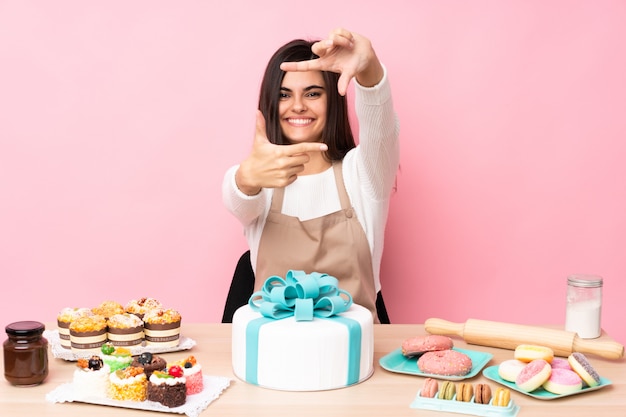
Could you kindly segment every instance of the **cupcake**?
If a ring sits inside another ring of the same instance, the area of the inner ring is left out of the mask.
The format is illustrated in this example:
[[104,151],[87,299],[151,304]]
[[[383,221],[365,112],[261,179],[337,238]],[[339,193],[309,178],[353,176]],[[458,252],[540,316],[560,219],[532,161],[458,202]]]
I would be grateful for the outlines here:
[[155,309],[147,312],[144,317],[144,329],[146,345],[165,347],[173,347],[178,346],[180,333],[181,319],[181,315],[176,310],[170,309]]
[[153,298],[148,298],[144,297],[136,300],[129,301],[125,307],[125,311],[128,313],[137,315],[142,320],[146,312],[151,310],[158,309],[162,309],[162,304],[157,300]]
[[131,346],[140,345],[143,341],[144,337],[143,322],[140,318],[135,315],[127,313],[123,313],[121,314],[116,314],[110,317],[107,322],[108,328],[108,339],[114,346]]
[[98,352],[107,339],[107,324],[105,318],[99,315],[88,316],[80,317],[72,321],[69,328],[71,347],[72,351],[77,353]]
[[183,374],[183,370],[175,364],[166,371],[155,371],[149,379],[147,396],[148,400],[158,402],[167,407],[173,408],[185,404],[186,400],[186,379]]
[[122,347],[115,347],[112,343],[108,342],[101,347],[102,357],[105,364],[109,366],[111,372],[114,372],[118,370],[124,369],[130,366],[132,362],[132,358],[130,350],[126,348]]
[[149,352],[143,352],[141,355],[134,357],[131,366],[138,367],[142,367],[148,379],[149,379],[154,371],[161,371],[165,370],[167,365],[165,360],[162,358]]
[[186,379],[187,395],[197,394],[203,391],[204,388],[203,383],[203,377],[202,368],[200,364],[199,365],[193,355],[184,359],[184,360],[175,362],[175,366],[176,365],[180,366],[183,371],[184,375]]
[[136,367],[129,367],[110,373],[109,384],[107,394],[109,398],[122,401],[136,401],[138,402],[145,401],[147,397],[147,378],[142,368]]
[[101,304],[96,307],[92,308],[92,310],[95,314],[103,316],[107,319],[111,317],[116,314],[120,314],[125,312],[124,307],[116,301],[107,300],[102,302]]
[[57,322],[60,341],[60,345],[64,348],[71,349],[70,333],[69,328],[72,321],[80,317],[88,316],[92,316],[94,313],[88,308],[74,308],[66,307],[60,311],[57,317]]
[[88,359],[81,358],[76,361],[77,368],[74,372],[73,377],[73,391],[74,399],[97,398],[105,398],[109,381],[110,368],[104,363],[100,357],[95,355]]

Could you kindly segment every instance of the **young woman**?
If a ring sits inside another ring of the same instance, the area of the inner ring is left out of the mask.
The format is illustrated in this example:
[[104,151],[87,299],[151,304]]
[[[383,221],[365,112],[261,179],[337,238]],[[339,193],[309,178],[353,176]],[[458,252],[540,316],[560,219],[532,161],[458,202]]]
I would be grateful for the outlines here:
[[[269,61],[261,86],[255,136],[249,157],[226,172],[223,184],[223,198],[225,205],[242,223],[250,249],[250,256],[256,279],[255,290],[259,289],[265,280],[272,275],[284,277],[288,269],[327,273],[339,279],[340,287],[350,292],[355,302],[369,309],[378,323],[376,302],[380,289],[380,267],[389,202],[399,163],[399,124],[393,106],[386,70],[378,59],[370,41],[361,35],[340,28],[331,32],[326,39],[315,42],[295,40],[279,48]],[[355,144],[348,117],[346,90],[354,78],[355,110],[359,125],[359,146]]]

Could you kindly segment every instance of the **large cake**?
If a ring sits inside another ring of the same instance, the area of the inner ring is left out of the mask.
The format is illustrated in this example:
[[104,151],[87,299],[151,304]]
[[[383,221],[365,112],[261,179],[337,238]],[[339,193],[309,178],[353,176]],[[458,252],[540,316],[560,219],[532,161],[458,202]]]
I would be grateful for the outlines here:
[[235,375],[244,381],[267,388],[292,391],[312,391],[334,389],[350,386],[366,380],[373,373],[373,323],[371,311],[353,303],[350,294],[337,288],[337,279],[328,275],[318,273],[306,274],[300,271],[289,271],[284,279],[275,276],[268,278],[262,290],[252,296],[249,304],[238,309],[233,316],[232,329],[232,364]]

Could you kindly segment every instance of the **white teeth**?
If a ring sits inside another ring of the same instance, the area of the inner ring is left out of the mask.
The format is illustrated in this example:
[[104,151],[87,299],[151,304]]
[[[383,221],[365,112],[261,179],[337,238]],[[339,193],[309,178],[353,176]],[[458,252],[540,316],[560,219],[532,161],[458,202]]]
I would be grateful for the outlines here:
[[304,125],[308,124],[312,122],[312,119],[288,119],[289,123],[299,125]]

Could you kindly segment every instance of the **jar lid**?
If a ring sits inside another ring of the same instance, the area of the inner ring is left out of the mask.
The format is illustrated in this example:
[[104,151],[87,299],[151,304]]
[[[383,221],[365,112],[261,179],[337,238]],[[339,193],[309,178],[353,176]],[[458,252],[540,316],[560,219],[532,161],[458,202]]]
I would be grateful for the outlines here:
[[42,334],[45,328],[45,325],[39,322],[35,321],[20,321],[9,324],[5,328],[6,334],[17,336],[30,336],[40,334]]
[[571,275],[567,277],[568,284],[578,287],[587,287],[591,288],[598,287],[602,287],[603,283],[602,277],[595,275],[575,274],[577,275]]

